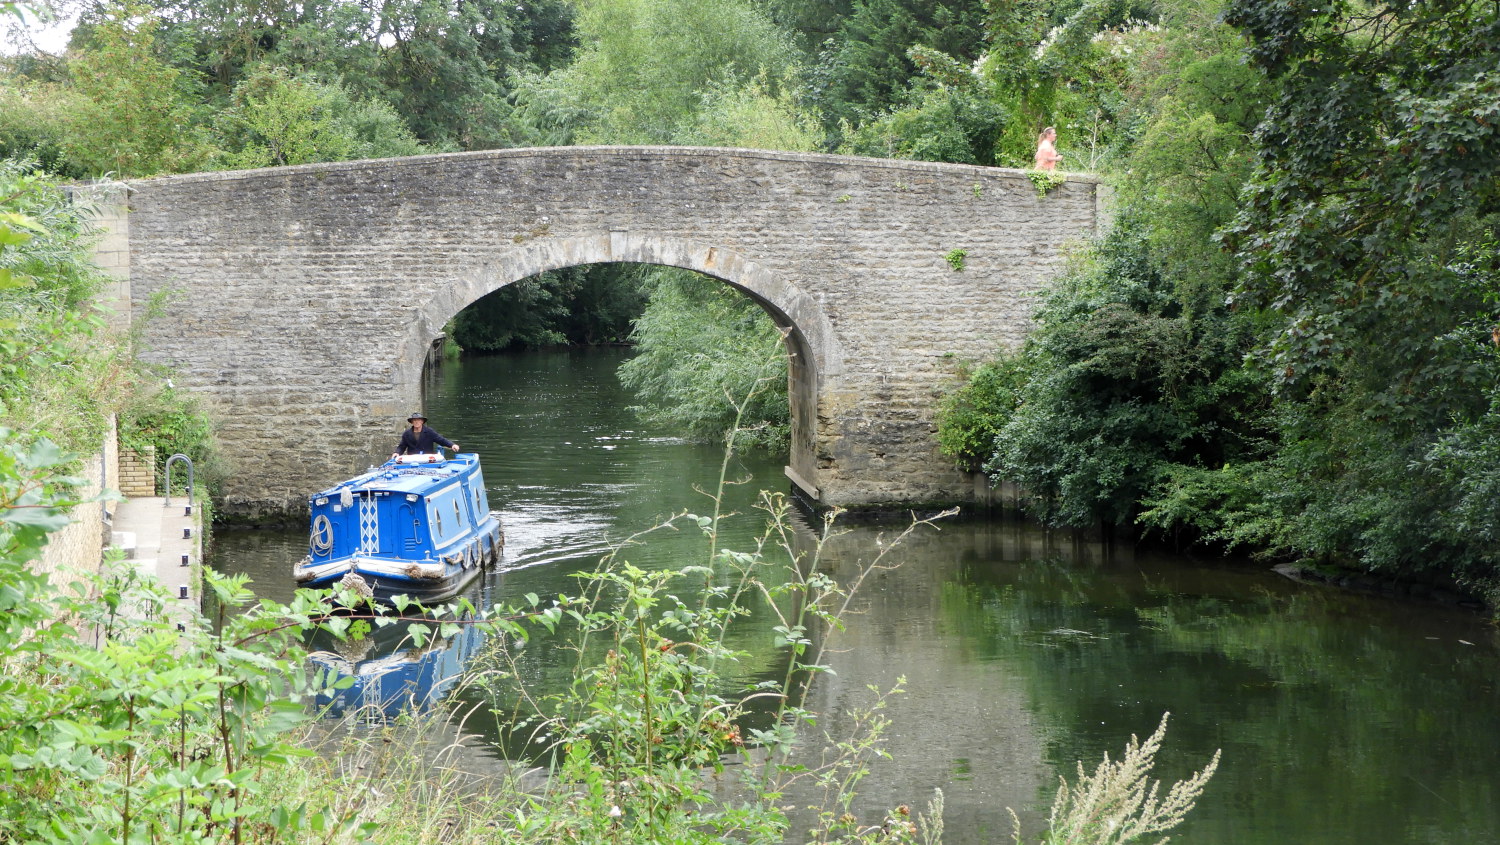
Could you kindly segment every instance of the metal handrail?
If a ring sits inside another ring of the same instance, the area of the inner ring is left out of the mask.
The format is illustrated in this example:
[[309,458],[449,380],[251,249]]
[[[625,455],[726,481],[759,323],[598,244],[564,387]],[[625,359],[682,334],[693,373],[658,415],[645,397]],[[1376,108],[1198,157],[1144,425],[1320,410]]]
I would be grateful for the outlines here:
[[187,493],[189,505],[194,501],[194,469],[191,459],[184,454],[178,453],[169,457],[165,464],[165,480],[166,484],[165,495],[165,506],[171,506],[172,476],[172,467],[174,462],[181,461],[186,463],[188,472]]

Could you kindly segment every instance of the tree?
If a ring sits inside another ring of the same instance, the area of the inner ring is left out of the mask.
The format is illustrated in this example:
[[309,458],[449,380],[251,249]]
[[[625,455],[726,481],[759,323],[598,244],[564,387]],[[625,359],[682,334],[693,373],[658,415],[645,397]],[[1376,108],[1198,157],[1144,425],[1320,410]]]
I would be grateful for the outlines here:
[[266,2],[249,7],[221,1],[156,0],[167,21],[165,52],[211,81],[211,99],[226,103],[234,89],[261,64],[287,67],[297,75],[311,75],[327,84],[343,86],[354,100],[389,102],[423,142],[452,148],[481,149],[510,144],[509,76],[556,67],[572,55],[571,6],[563,0],[538,0],[520,5],[488,0],[389,0],[356,4],[325,0],[304,3]]
[[822,142],[822,133],[815,116],[800,106],[790,91],[783,87],[775,91],[763,74],[742,85],[711,84],[701,97],[700,106],[690,120],[676,130],[673,137],[674,143],[701,146],[725,146],[772,150],[809,151],[816,149]]
[[836,37],[842,23],[853,8],[853,0],[757,0],[759,4],[779,27],[794,36],[804,56],[813,58],[824,43]]
[[485,149],[511,145],[506,127],[509,110],[503,72],[530,66],[513,41],[511,5],[495,0],[384,0],[379,19],[380,35],[393,43],[382,54],[380,77],[398,111],[405,116],[418,136],[431,141],[451,143],[463,149]]
[[638,279],[639,272],[628,265],[592,265],[542,273],[497,290],[464,309],[454,318],[451,329],[453,340],[466,351],[492,352],[570,344],[598,344],[624,342],[629,338],[631,321],[640,314],[646,300]]
[[723,435],[735,423],[735,404],[749,401],[739,425],[746,441],[781,449],[788,438],[787,360],[781,335],[757,304],[725,287],[721,282],[683,270],[656,268],[648,271],[649,304],[635,326],[636,355],[620,367],[621,382],[634,390],[643,404],[636,409],[648,418],[678,427],[695,437],[711,441]]
[[560,143],[661,144],[692,134],[706,105],[730,91],[758,83],[773,100],[796,71],[795,53],[789,41],[761,11],[745,0],[593,0],[582,5],[577,24],[580,46],[576,61],[567,68],[526,80],[520,95],[528,120],[538,134]]
[[100,9],[101,18],[88,29],[88,44],[69,63],[73,97],[66,101],[65,134],[61,144],[66,156],[83,172],[130,177],[193,169],[211,158],[213,151],[194,129],[197,118],[192,77],[156,56],[155,34],[160,21],[136,0],[123,0]]
[[855,123],[903,103],[910,80],[918,75],[918,66],[908,51],[919,45],[947,54],[966,66],[978,58],[983,44],[983,8],[980,0],[855,0],[853,9],[844,20],[838,36],[823,56],[819,73],[821,86],[815,97],[830,120]]
[[999,93],[946,55],[914,50],[917,59],[941,63],[947,74],[927,70],[931,85],[920,93],[914,92],[910,103],[877,116],[847,134],[842,148],[843,152],[859,155],[994,166],[1000,163],[996,157],[1002,135],[1012,116]]
[[1475,524],[1473,472],[1493,424],[1493,387],[1500,375],[1494,340],[1500,317],[1500,253],[1496,250],[1500,187],[1492,174],[1500,149],[1500,17],[1494,4],[1448,0],[1408,3],[1231,3],[1226,19],[1250,37],[1249,59],[1279,91],[1256,132],[1256,170],[1223,242],[1241,256],[1244,274],[1234,299],[1240,308],[1266,308],[1281,320],[1263,355],[1283,397],[1285,421],[1283,473],[1296,493],[1285,508],[1303,547],[1390,572],[1440,571],[1474,586],[1495,582],[1500,556],[1475,538],[1495,531],[1494,513]]
[[355,102],[341,86],[322,84],[310,79],[294,77],[283,68],[258,68],[235,88],[235,108],[220,114],[219,121],[225,133],[237,140],[239,148],[228,160],[235,167],[281,166],[314,162],[420,154],[423,147],[392,108],[381,100]]
[[[1411,320],[1417,305],[1439,306],[1446,323],[1469,316],[1472,307],[1441,292],[1472,287],[1455,284],[1467,247],[1491,241],[1500,192],[1490,165],[1500,156],[1500,77],[1494,72],[1500,57],[1500,15],[1491,4],[1446,1],[1360,6],[1338,3],[1315,8],[1298,4],[1232,4],[1228,19],[1252,36],[1251,58],[1282,89],[1257,133],[1259,152],[1255,176],[1226,243],[1243,255],[1247,272],[1238,301],[1276,309],[1288,319],[1272,351],[1277,371],[1288,386],[1354,362],[1378,372],[1400,363],[1383,360],[1393,337],[1404,341],[1435,336],[1435,325]],[[1428,356],[1417,342],[1406,378],[1420,379]]]
[[75,178],[81,178],[89,175],[70,161],[63,146],[71,99],[57,84],[38,84],[15,78],[13,84],[0,86],[0,158],[33,160],[45,171]]

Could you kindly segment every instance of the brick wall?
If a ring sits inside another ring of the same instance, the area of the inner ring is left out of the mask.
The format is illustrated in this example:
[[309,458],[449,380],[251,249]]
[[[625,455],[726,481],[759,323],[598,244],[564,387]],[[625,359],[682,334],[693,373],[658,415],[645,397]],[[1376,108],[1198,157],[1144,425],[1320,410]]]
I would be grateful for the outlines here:
[[155,447],[149,447],[145,453],[123,448],[119,449],[119,478],[118,489],[120,493],[128,498],[139,497],[152,497],[157,495],[157,487],[155,471]]
[[[144,359],[171,366],[178,385],[193,390],[215,414],[224,456],[233,467],[220,512],[233,516],[299,513],[307,494],[383,455],[402,415],[420,400],[421,365],[444,323],[471,301],[542,270],[618,260],[686,267],[724,280],[759,301],[790,336],[793,474],[828,505],[972,501],[976,485],[938,452],[934,408],[955,380],[958,366],[1019,343],[1029,327],[1035,291],[1062,269],[1067,246],[1104,226],[1103,193],[1093,179],[1074,177],[1042,198],[1022,170],[821,155],[699,148],[575,147],[456,154],[169,177],[131,182],[128,277],[137,314],[159,292],[174,291],[162,316],[142,325]],[[966,251],[963,271],[953,271],[944,257],[955,248]],[[286,449],[290,431],[304,449]]]

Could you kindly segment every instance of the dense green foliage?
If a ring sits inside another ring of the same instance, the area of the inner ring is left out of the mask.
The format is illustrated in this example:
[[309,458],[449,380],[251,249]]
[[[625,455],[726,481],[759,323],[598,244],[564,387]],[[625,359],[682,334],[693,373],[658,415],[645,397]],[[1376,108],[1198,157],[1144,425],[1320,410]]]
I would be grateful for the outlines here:
[[343,85],[321,83],[310,77],[293,77],[286,69],[260,67],[236,84],[221,131],[235,152],[225,159],[234,167],[280,166],[323,161],[415,155],[424,149],[393,106],[380,99],[355,100]]
[[418,0],[353,5],[340,2],[261,4],[250,10],[234,4],[118,1],[88,7],[73,37],[73,49],[60,61],[15,61],[0,106],[0,154],[34,154],[55,171],[79,177],[107,173],[128,176],[205,169],[410,154],[425,149],[478,149],[515,144],[521,128],[511,118],[511,75],[546,70],[565,62],[572,52],[572,7],[561,0],[544,0],[526,5]]
[[1235,301],[1272,312],[1278,321],[1265,343],[1264,358],[1287,408],[1280,471],[1290,484],[1297,545],[1323,556],[1351,556],[1371,569],[1396,572],[1432,570],[1470,582],[1493,583],[1500,571],[1500,555],[1481,538],[1500,529],[1493,503],[1478,505],[1473,474],[1490,475],[1483,467],[1500,364],[1493,333],[1500,320],[1500,254],[1497,250],[1500,193],[1493,166],[1500,154],[1500,40],[1500,12],[1491,3],[1427,2],[1404,5],[1306,7],[1233,3],[1227,19],[1249,35],[1249,58],[1279,89],[1256,135],[1258,160],[1240,212],[1223,237],[1243,263]]
[[626,342],[631,332],[631,321],[640,314],[646,298],[638,280],[639,272],[626,265],[599,265],[570,268],[541,274],[502,288],[471,305],[455,317],[450,328],[451,337],[464,351],[493,352],[567,344],[591,345]]
[[[9,841],[88,842],[184,841],[214,833],[240,841],[245,828],[271,820],[290,832],[310,828],[308,813],[279,800],[266,800],[272,785],[261,773],[309,753],[280,738],[287,728],[310,717],[298,694],[317,688],[296,663],[282,656],[298,630],[282,613],[248,612],[211,631],[206,622],[180,636],[160,611],[170,601],[159,583],[143,583],[133,566],[112,567],[90,588],[61,594],[30,568],[51,532],[72,521],[67,508],[78,502],[72,493],[84,481],[58,473],[73,459],[45,438],[26,445],[8,429],[0,428],[0,657],[4,670],[0,695],[0,837]],[[250,594],[234,582],[213,582],[226,604],[245,604]],[[301,607],[282,609],[307,624],[309,607],[326,614],[327,605],[303,600]]]
[[[44,435],[70,449],[93,450],[102,440],[109,414],[132,383],[130,368],[107,330],[105,316],[93,310],[90,300],[103,283],[103,274],[88,259],[89,232],[79,207],[61,189],[14,161],[0,163],[0,427]],[[78,203],[88,202],[86,194],[78,195]]]
[[1035,496],[1035,514],[1048,521],[1086,527],[1100,520],[1125,526],[1137,515],[1137,502],[1157,492],[1178,467],[1218,467],[1258,457],[1264,432],[1255,376],[1240,365],[1253,337],[1245,320],[1220,305],[1191,313],[1149,257],[1132,221],[1124,220],[1100,246],[1092,260],[1053,289],[1038,313],[1039,328],[1028,340],[1023,359],[1028,379],[1017,393],[1015,406],[995,435],[987,470],[997,477],[1017,481]]
[[1495,8],[1475,3],[1356,4],[1242,3],[1182,2],[1156,6],[1156,25],[1132,30],[1115,91],[1093,94],[1118,128],[1099,159],[1118,173],[1119,225],[1046,296],[1035,333],[1018,352],[983,368],[943,414],[943,444],[961,463],[1022,484],[1038,517],[1057,524],[1136,527],[1403,576],[1455,582],[1482,593],[1500,584],[1493,476],[1497,355],[1497,185],[1492,172],[1500,147]]
[[817,80],[822,84],[818,94],[828,119],[855,123],[905,99],[918,65],[908,51],[918,45],[948,55],[962,65],[970,64],[983,52],[983,5],[977,0],[854,0],[836,36],[822,56]]
[[574,63],[526,82],[520,95],[526,106],[522,118],[546,129],[553,143],[612,143],[616,144],[681,143],[694,129],[714,91],[745,90],[757,80],[766,81],[765,100],[774,110],[774,96],[792,59],[792,48],[783,34],[748,0],[613,0],[584,3],[576,23],[580,46]]

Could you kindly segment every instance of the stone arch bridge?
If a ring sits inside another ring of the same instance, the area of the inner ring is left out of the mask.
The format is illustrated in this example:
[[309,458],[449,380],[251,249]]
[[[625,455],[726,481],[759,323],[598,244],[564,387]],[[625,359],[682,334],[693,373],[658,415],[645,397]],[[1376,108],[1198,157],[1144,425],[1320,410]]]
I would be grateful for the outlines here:
[[1075,176],[1043,197],[1023,171],[918,162],[728,149],[653,147],[570,147],[492,151],[177,176],[129,182],[127,208],[105,209],[101,260],[119,276],[145,362],[168,365],[176,383],[200,397],[218,420],[222,447],[233,471],[220,512],[238,518],[301,516],[307,495],[387,454],[407,411],[420,406],[423,362],[447,320],[478,298],[539,272],[589,263],[634,262],[684,267],[720,279],[756,300],[788,334],[793,441],[787,475],[812,498],[829,505],[900,505],[972,500],[981,488],[938,453],[933,413],[960,366],[1021,340],[1030,320],[1031,293],[1062,269],[1064,247],[1103,226],[1102,185]]

